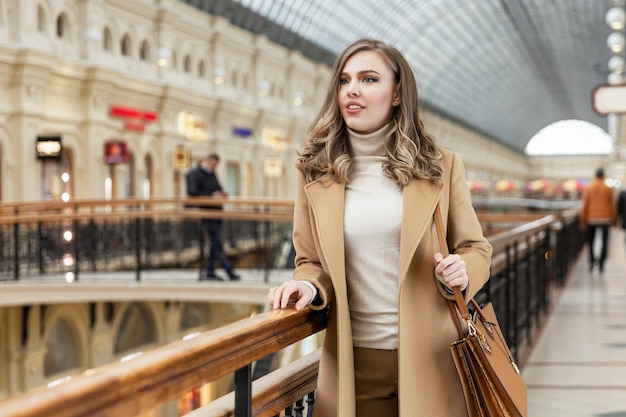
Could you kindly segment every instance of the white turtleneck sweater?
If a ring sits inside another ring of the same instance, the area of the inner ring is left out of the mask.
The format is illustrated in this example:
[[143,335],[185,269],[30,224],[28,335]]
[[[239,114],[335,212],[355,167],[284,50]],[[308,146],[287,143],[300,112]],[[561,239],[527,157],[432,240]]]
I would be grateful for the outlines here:
[[383,174],[382,165],[386,160],[384,145],[384,137],[391,127],[387,125],[372,134],[358,134],[350,130],[349,137],[353,151],[352,160],[352,168],[346,185],[345,196],[344,231],[346,268],[349,302],[352,324],[354,347],[385,349],[397,349],[398,343],[397,337],[398,289],[400,231],[402,212],[402,190],[389,178]]

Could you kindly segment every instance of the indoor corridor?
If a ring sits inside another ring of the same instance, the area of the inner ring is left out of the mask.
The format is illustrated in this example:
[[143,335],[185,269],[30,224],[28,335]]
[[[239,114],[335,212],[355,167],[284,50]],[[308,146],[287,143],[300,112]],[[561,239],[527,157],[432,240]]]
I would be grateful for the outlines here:
[[523,374],[528,387],[529,417],[626,417],[626,234],[623,229],[612,228],[611,233],[609,256],[602,275],[597,269],[589,273],[587,247],[581,252],[566,285],[558,297],[523,369]]

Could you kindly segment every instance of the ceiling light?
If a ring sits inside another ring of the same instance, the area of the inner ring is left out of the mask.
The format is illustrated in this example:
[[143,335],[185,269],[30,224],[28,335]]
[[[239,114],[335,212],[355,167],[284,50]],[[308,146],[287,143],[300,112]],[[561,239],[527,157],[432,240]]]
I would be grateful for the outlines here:
[[614,7],[609,9],[605,16],[606,22],[609,27],[614,30],[620,30],[624,29],[626,22],[626,13],[623,8],[619,7]]
[[620,53],[624,51],[625,41],[624,35],[618,32],[614,32],[609,35],[607,39],[607,45],[613,53]]

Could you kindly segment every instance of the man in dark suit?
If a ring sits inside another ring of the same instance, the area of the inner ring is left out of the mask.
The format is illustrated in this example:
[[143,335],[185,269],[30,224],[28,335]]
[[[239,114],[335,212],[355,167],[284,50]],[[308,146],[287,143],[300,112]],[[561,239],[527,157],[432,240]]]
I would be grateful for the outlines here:
[[[187,191],[189,196],[228,196],[228,192],[224,191],[215,173],[216,168],[220,159],[218,154],[211,153],[200,162],[197,168],[189,172],[187,176]],[[221,219],[203,219],[202,224],[208,234],[210,241],[210,249],[206,269],[206,275],[201,279],[223,281],[223,278],[215,274],[215,266],[218,261],[226,271],[230,280],[239,280],[240,276],[235,272],[232,265],[224,251],[221,235]],[[221,210],[222,206],[208,206],[203,208],[208,209]]]

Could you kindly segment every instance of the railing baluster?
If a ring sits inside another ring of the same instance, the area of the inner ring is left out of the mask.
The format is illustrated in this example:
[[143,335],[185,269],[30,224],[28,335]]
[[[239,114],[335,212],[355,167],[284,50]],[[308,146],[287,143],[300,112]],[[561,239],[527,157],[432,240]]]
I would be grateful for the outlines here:
[[251,417],[252,399],[251,401],[252,395],[251,389],[252,381],[252,363],[235,372],[235,417]]
[[142,236],[141,230],[142,222],[141,217],[138,216],[135,221],[135,256],[136,260],[135,269],[135,280],[139,282],[141,279],[141,273],[142,263],[141,258]]
[[[19,265],[20,261],[19,252],[19,223],[16,219],[13,229],[14,243],[14,280],[17,281],[19,280]],[[17,216],[19,210],[15,209],[15,215]]]
[[303,417],[303,409],[304,411],[303,401],[304,400],[300,399],[298,401],[297,399],[295,406],[294,405],[294,410],[296,417]]
[[312,417],[315,398],[315,392],[312,392],[307,395],[306,401],[307,407],[307,417]]

